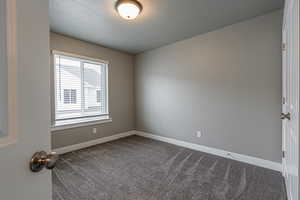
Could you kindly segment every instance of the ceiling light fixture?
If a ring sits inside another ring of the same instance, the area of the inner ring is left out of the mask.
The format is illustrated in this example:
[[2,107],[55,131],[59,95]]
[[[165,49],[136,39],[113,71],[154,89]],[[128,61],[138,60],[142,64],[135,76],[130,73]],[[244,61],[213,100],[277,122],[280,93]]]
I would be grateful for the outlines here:
[[136,18],[140,13],[142,11],[142,7],[141,3],[136,0],[118,0],[116,3],[116,9],[121,17],[127,20],[132,20]]

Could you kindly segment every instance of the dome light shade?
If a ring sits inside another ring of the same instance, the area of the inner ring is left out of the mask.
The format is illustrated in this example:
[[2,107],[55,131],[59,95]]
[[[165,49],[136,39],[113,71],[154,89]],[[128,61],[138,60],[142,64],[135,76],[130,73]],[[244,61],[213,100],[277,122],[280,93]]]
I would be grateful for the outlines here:
[[138,1],[134,0],[118,0],[116,4],[116,9],[121,17],[127,20],[132,20],[136,18],[140,13],[142,9],[142,6]]

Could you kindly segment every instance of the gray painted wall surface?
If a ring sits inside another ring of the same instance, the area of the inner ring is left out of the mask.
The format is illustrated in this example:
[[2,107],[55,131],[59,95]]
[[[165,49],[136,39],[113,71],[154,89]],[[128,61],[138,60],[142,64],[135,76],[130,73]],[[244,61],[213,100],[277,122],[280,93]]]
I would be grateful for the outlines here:
[[[1,28],[0,31],[0,83],[0,137],[3,136],[7,135],[7,127],[8,123],[7,121],[8,115],[7,117],[8,112],[7,107],[8,107],[7,96],[7,89],[8,85],[7,82],[8,70],[6,60],[6,30],[5,28]],[[4,27],[6,26],[6,5],[4,0],[0,0],[0,27]]]
[[[109,61],[109,104],[112,122],[93,126],[84,127],[52,132],[52,149],[75,144],[91,140],[105,136],[109,136],[117,133],[129,131],[135,129],[134,105],[133,66],[133,56],[122,52],[113,50],[89,43],[77,40],[57,34],[51,32],[50,37],[50,49],[53,49],[66,52],[73,53],[94,58],[97,58]],[[97,134],[92,134],[92,129],[94,126],[98,129]],[[54,116],[54,99],[52,99],[52,116]],[[53,90],[53,77],[51,77],[52,87],[52,97],[54,97]],[[51,74],[53,75],[53,63],[51,64],[52,72]]]
[[[136,58],[135,68],[136,122],[137,129],[155,134],[225,150],[257,157],[281,163],[281,122],[279,118],[281,110],[281,27],[282,11],[276,11],[264,16],[226,27],[222,29],[179,42],[154,50],[140,54]],[[196,138],[194,133],[198,130],[202,130],[204,135],[200,138]]]

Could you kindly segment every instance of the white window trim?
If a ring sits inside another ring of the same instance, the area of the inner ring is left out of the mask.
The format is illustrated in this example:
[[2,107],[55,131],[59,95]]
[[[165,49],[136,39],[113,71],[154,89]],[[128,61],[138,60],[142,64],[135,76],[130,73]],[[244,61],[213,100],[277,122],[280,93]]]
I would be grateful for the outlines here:
[[73,57],[85,60],[89,60],[90,61],[103,63],[108,65],[109,63],[109,61],[96,58],[93,58],[89,57],[76,54],[72,53],[65,52],[56,50],[52,50],[52,55],[58,54],[59,55],[70,57]]
[[[53,62],[53,66],[51,67],[55,67],[54,55],[59,55],[77,58],[94,62],[98,62],[103,63],[107,65],[106,80],[107,93],[106,98],[107,110],[107,114],[98,116],[89,116],[76,119],[72,119],[60,120],[56,121],[56,117],[54,116],[54,122],[51,128],[51,131],[65,130],[74,128],[88,126],[112,122],[112,119],[109,112],[110,111],[109,102],[109,87],[109,79],[108,81],[109,73],[109,61],[96,58],[93,58],[76,54],[60,51],[56,50],[52,50],[51,53],[52,58]],[[55,104],[54,111],[56,107],[56,97],[54,97],[54,104]],[[56,88],[54,85],[54,95],[56,95]],[[54,83],[56,79],[55,76],[55,72],[54,74]],[[55,111],[54,112],[55,116]]]
[[99,117],[90,117],[75,119],[64,120],[60,121],[56,121],[54,125],[51,127],[51,131],[57,131],[76,128],[82,127],[95,125],[99,124],[108,123],[112,122],[112,118],[111,118],[108,116],[101,116]]

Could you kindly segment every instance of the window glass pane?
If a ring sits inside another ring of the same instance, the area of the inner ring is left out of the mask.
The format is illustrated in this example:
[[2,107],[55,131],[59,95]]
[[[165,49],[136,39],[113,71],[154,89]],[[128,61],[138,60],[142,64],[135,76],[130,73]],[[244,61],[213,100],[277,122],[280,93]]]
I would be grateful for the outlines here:
[[85,63],[83,64],[84,68],[84,97],[85,95],[84,111],[86,114],[93,115],[106,114],[106,78],[105,65],[99,64],[89,63]]
[[76,104],[77,102],[77,90],[75,89],[73,89],[69,92],[72,92],[70,93],[71,97],[70,102],[72,104]]
[[70,104],[70,90],[68,89],[64,89],[64,104]]
[[56,119],[74,118],[82,116],[81,101],[81,65],[80,60],[62,56],[55,56],[56,72]]
[[102,91],[98,90],[96,92],[97,97],[96,98],[98,103],[102,102],[101,101],[101,92]]

